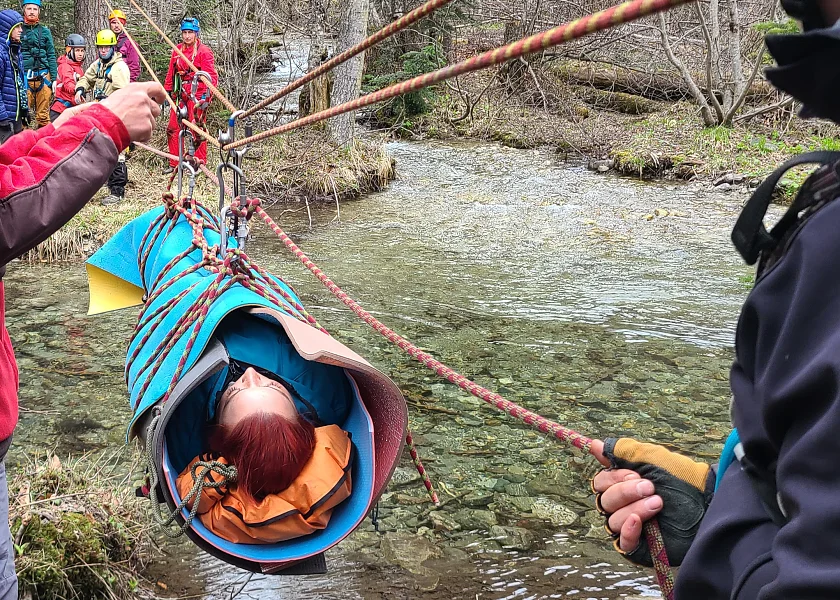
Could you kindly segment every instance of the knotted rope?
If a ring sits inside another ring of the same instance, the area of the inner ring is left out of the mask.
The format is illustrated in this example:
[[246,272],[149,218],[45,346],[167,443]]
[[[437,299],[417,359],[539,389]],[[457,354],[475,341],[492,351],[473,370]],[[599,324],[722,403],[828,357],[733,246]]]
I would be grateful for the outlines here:
[[[154,415],[148,426],[146,435],[147,445],[144,456],[150,479],[149,496],[151,502],[153,518],[169,538],[177,538],[184,534],[191,525],[197,515],[204,489],[219,489],[237,482],[238,474],[236,466],[214,461],[196,461],[191,468],[191,474],[194,484],[190,490],[172,512],[164,511],[165,503],[159,503],[157,499],[157,490],[160,483],[157,472],[152,445],[155,432],[161,417],[161,410],[156,407]],[[190,511],[184,522],[175,529],[169,527],[189,504],[193,503]],[[219,476],[219,481],[212,477],[214,473]]]

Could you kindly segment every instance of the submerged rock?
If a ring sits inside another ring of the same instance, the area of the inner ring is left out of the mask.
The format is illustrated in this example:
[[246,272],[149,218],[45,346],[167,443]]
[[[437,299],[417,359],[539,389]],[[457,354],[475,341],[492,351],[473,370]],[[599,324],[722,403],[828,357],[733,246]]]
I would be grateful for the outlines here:
[[399,566],[415,575],[431,575],[431,570],[421,565],[425,560],[442,556],[441,550],[429,540],[421,536],[404,532],[388,532],[382,537],[381,548],[384,557],[389,563]]
[[577,513],[563,505],[547,498],[542,497],[534,500],[531,512],[538,518],[547,520],[556,526],[567,526],[576,522],[579,518]]
[[461,528],[468,530],[487,530],[491,527],[497,524],[497,518],[495,513],[489,510],[461,509],[451,515],[453,520],[460,524]]
[[501,544],[503,548],[506,548],[523,551],[528,551],[532,549],[535,544],[536,539],[533,533],[526,529],[518,527],[502,526],[493,526],[490,530],[491,536]]

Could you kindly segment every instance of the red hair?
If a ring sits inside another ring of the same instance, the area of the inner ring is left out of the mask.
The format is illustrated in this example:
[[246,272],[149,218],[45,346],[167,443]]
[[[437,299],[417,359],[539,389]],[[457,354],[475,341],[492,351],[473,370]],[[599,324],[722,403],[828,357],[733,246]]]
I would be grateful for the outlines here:
[[315,442],[315,427],[301,416],[295,420],[289,420],[277,414],[261,412],[245,417],[233,427],[218,426],[210,435],[210,449],[220,454],[237,467],[238,473],[237,487],[256,500],[260,500],[269,494],[278,493],[288,488],[298,476],[314,452]]

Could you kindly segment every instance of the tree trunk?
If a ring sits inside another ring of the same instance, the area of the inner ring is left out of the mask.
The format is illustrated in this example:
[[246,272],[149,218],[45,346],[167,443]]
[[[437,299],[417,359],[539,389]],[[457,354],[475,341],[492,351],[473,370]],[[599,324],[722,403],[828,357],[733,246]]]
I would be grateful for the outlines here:
[[[345,0],[345,4],[339,34],[337,53],[345,50],[363,41],[367,34],[367,27],[369,7],[369,0]],[[332,107],[357,99],[360,93],[362,74],[364,66],[364,52],[340,65],[335,70],[335,77],[330,100]],[[351,112],[332,118],[329,122],[329,128],[334,139],[345,147],[353,143],[355,135],[355,113]]]
[[76,0],[74,3],[74,20],[75,32],[84,36],[88,42],[89,48],[93,47],[97,31],[106,27],[107,5],[99,0]]

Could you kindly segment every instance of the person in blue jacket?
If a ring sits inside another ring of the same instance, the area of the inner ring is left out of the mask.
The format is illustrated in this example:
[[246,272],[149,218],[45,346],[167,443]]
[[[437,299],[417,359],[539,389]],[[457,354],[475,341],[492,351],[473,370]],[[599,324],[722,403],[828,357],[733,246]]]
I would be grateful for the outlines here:
[[28,118],[28,109],[21,51],[21,38],[23,19],[19,13],[10,9],[0,11],[0,143],[4,142],[14,134],[22,131],[24,123]]
[[[729,377],[733,397],[730,412],[736,431],[727,443],[719,465],[702,464],[655,445],[624,438],[593,444],[593,452],[608,469],[597,474],[593,481],[597,507],[618,550],[633,562],[650,565],[650,553],[641,531],[645,522],[657,515],[671,564],[681,565],[674,588],[676,600],[724,599],[805,600],[840,598],[840,368],[840,156],[837,152],[814,152],[790,159],[760,186],[744,208],[733,231],[732,240],[749,265],[757,261],[756,283],[744,304],[736,331],[736,358]],[[840,4],[835,0],[781,0],[787,13],[804,24],[802,34],[768,36],[766,43],[778,65],[766,72],[771,83],[803,103],[803,115],[840,121]],[[775,184],[790,167],[808,162],[822,165],[804,184],[790,209],[769,232],[762,223]]]

